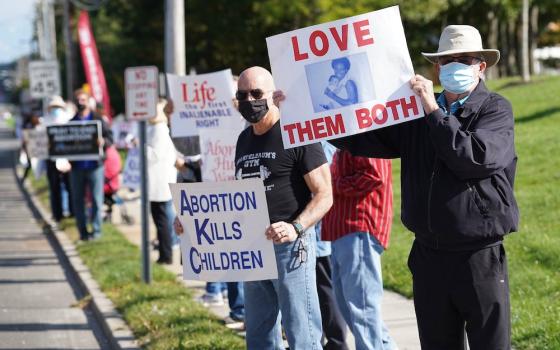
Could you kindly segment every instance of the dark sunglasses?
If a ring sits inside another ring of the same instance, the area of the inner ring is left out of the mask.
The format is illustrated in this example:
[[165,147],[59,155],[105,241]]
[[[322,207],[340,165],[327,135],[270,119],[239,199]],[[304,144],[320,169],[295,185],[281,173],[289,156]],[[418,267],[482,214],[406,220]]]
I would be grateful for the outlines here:
[[448,56],[443,56],[438,58],[438,63],[442,66],[448,64],[452,62],[456,62],[467,65],[471,65],[476,63],[480,63],[483,59],[479,57],[469,56],[460,56],[456,57]]
[[237,91],[235,96],[238,101],[242,101],[247,99],[249,95],[250,94],[253,98],[257,100],[262,98],[266,92],[260,89],[253,89],[249,90],[239,90]]

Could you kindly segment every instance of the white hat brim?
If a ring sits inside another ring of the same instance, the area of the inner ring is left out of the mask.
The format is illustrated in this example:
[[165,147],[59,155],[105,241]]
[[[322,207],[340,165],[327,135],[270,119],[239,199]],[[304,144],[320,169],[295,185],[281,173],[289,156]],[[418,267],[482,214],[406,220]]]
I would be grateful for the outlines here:
[[61,104],[54,102],[56,103],[49,104],[47,108],[53,108],[55,107],[63,108],[67,107],[63,104]]
[[434,64],[438,64],[437,58],[441,56],[451,55],[455,54],[464,53],[481,53],[484,57],[488,68],[494,66],[498,62],[500,58],[500,54],[499,50],[493,49],[474,50],[462,49],[456,49],[454,50],[450,50],[434,53],[426,53],[422,52],[422,55],[429,61]]

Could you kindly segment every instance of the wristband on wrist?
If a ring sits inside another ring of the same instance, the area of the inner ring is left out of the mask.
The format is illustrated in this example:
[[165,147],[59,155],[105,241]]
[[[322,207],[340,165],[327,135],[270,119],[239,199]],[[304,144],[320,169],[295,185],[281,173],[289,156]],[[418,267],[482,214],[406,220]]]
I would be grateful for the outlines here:
[[291,223],[294,228],[296,232],[298,237],[300,237],[300,238],[305,236],[305,231],[302,225],[298,222],[295,221]]

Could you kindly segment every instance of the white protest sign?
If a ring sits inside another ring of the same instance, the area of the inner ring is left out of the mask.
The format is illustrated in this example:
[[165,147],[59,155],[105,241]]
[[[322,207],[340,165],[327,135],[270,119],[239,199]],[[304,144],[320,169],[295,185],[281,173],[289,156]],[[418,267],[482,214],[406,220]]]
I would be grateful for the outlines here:
[[140,165],[140,161],[139,148],[135,147],[128,150],[123,173],[122,183],[123,187],[126,187],[132,189],[139,189],[141,182]]
[[342,137],[420,118],[424,115],[420,99],[409,86],[409,81],[414,75],[398,7],[389,8],[285,33],[267,38],[268,51],[276,88],[284,92],[286,99],[281,104],[281,125],[284,147],[288,148],[334,138]]
[[183,263],[183,278],[189,280],[199,280],[211,282],[228,282],[276,279],[278,274],[274,249],[272,241],[266,239],[265,231],[269,224],[269,217],[263,182],[259,179],[246,179],[246,180],[212,183],[170,184],[174,206],[185,232],[181,241],[181,248]]
[[130,67],[125,69],[125,85],[126,111],[127,117],[131,120],[146,120],[155,117],[157,112],[156,108],[158,99],[158,81],[159,79],[157,67],[153,66],[148,66],[144,67]]
[[171,136],[174,138],[178,137],[197,136],[199,130],[207,128],[234,129],[239,131],[244,124],[239,113],[233,104],[235,89],[231,69],[206,74],[183,76],[167,74],[168,92],[174,105],[174,109],[171,119]]
[[134,138],[138,138],[138,124],[132,121],[122,120],[113,120],[112,129],[113,134],[114,144],[118,149],[126,149],[131,147],[132,141]]
[[30,92],[31,97],[37,99],[50,97],[54,95],[60,95],[60,82],[58,64],[56,60],[50,61],[31,61],[29,64]]
[[202,179],[203,182],[208,182],[227,181],[235,179],[235,166],[234,162],[236,145],[239,134],[230,130],[226,130],[200,129],[200,145],[202,164],[201,163]]
[[48,139],[46,129],[43,127],[37,127],[34,129],[27,129],[23,130],[24,138],[26,143],[26,147],[29,157],[35,158],[40,160],[42,159],[46,159],[49,157],[48,152],[49,149],[48,144]]

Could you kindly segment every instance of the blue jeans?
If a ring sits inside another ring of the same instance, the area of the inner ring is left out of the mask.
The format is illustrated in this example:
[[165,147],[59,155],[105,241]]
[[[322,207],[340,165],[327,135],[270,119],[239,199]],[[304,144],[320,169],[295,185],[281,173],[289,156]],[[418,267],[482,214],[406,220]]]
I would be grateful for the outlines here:
[[219,295],[222,291],[227,289],[228,293],[228,303],[230,310],[229,316],[234,319],[240,321],[245,319],[244,294],[243,286],[243,282],[229,282],[225,283],[221,282],[207,282],[206,287],[206,294]]
[[174,225],[173,225],[176,214],[174,209],[172,200],[169,200],[166,204],[166,205],[165,209],[168,220],[168,224],[171,229],[171,241],[172,245],[179,244],[180,240],[174,229]]
[[212,295],[217,295],[227,288],[224,282],[207,282],[206,285],[205,289],[207,294]]
[[243,282],[227,282],[228,298],[228,302],[230,309],[230,317],[236,320],[240,321],[245,320],[245,310],[244,291]]
[[[283,345],[280,322],[281,320],[291,350],[322,350],[321,339],[322,334],[321,317],[316,286],[316,274],[315,270],[316,258],[315,235],[314,230],[310,229],[302,240],[274,245],[276,259],[278,271],[278,279],[244,282],[246,317],[245,321],[247,350],[271,350],[284,349]],[[301,242],[305,243],[307,255],[302,261],[298,252]]]
[[332,242],[332,253],[331,257],[333,286],[338,305],[355,338],[356,350],[384,350],[397,348],[389,334],[382,319],[381,308],[383,288],[381,265],[381,255],[384,249],[375,237],[370,234],[362,232],[357,232],[346,235]]
[[90,169],[72,169],[70,175],[72,193],[73,208],[76,221],[80,235],[80,239],[88,239],[87,222],[87,218],[85,205],[86,197],[86,187],[89,187],[92,197],[92,221],[93,237],[96,238],[100,237],[101,233],[102,214],[104,175],[104,166],[102,164],[96,168]]

